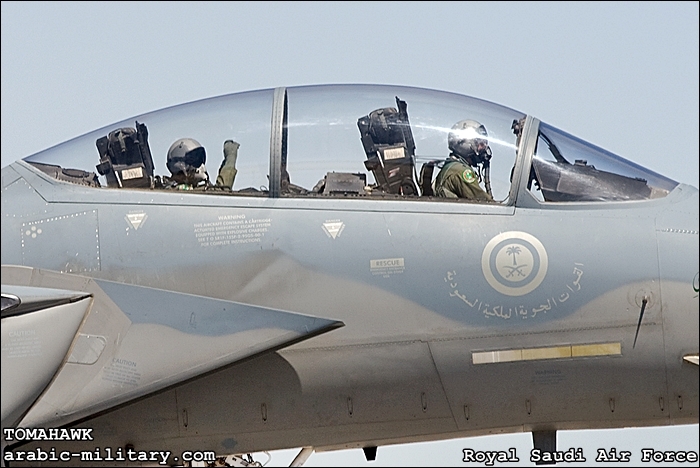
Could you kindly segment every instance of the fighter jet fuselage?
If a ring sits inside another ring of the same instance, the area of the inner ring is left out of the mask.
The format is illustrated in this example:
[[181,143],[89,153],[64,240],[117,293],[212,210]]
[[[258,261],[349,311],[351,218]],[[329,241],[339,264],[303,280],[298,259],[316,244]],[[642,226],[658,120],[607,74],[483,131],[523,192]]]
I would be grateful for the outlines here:
[[[521,113],[491,103],[449,93],[401,87],[340,85],[266,90],[209,99],[129,119],[16,162],[2,170],[2,422],[3,428],[90,428],[94,440],[2,442],[12,447],[134,447],[139,450],[210,450],[223,455],[303,446],[327,450],[510,432],[684,424],[698,422],[698,189],[673,181]],[[447,161],[461,159],[449,138],[468,144],[471,137],[454,133],[464,118],[483,124],[489,155],[460,174],[464,182],[481,186],[487,199],[445,198],[434,180]],[[185,180],[167,172],[174,164],[171,142],[189,137],[208,151]],[[237,143],[233,186],[216,185],[212,168],[232,163],[230,141]]]

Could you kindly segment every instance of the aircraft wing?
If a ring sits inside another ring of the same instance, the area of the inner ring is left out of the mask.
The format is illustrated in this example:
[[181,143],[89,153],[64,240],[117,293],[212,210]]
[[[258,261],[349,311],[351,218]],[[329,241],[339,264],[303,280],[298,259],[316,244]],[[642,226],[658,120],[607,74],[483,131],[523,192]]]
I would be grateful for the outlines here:
[[264,352],[278,349],[342,326],[343,322],[228,301],[19,266],[2,266],[3,312],[2,317],[2,369],[12,377],[2,379],[2,426],[7,427],[21,422],[22,427],[57,426],[89,416]]
[[64,360],[66,354],[92,302],[91,295],[84,292],[60,290],[56,289],[6,285],[2,284],[2,353],[1,358],[3,372],[1,401],[3,427],[14,424],[36,399],[47,386]]

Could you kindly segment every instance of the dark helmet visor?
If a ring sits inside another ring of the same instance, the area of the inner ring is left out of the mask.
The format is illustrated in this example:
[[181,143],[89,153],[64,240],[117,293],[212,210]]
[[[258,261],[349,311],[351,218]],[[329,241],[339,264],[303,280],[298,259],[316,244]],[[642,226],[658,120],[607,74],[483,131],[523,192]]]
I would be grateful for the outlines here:
[[204,164],[206,159],[206,155],[204,147],[198,147],[186,153],[184,158],[185,164],[189,167],[197,168]]

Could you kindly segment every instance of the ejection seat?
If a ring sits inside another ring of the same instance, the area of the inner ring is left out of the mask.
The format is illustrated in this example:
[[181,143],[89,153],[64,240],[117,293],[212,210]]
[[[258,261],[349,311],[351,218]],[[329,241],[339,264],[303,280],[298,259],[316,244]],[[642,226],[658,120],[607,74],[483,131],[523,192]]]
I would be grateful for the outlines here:
[[152,188],[154,184],[154,166],[148,142],[148,131],[144,124],[136,122],[136,128],[127,127],[114,130],[104,137],[99,138],[96,143],[100,158],[100,162],[96,167],[98,172],[106,177],[108,187],[129,188]]
[[383,191],[388,193],[404,195],[420,195],[415,166],[415,145],[406,109],[407,103],[396,97],[397,108],[391,107],[374,110],[367,115],[359,118],[357,124],[361,135],[361,139],[367,158],[364,166],[373,173],[376,183],[375,190]]

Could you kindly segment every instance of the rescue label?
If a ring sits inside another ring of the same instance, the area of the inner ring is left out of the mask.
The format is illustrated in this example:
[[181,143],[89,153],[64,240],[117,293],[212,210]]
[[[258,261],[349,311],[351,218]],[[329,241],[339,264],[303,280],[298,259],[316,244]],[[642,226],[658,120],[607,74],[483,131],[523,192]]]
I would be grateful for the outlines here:
[[385,259],[374,259],[370,260],[370,272],[374,275],[382,275],[386,278],[392,274],[402,273],[405,267],[404,258],[387,258]]

